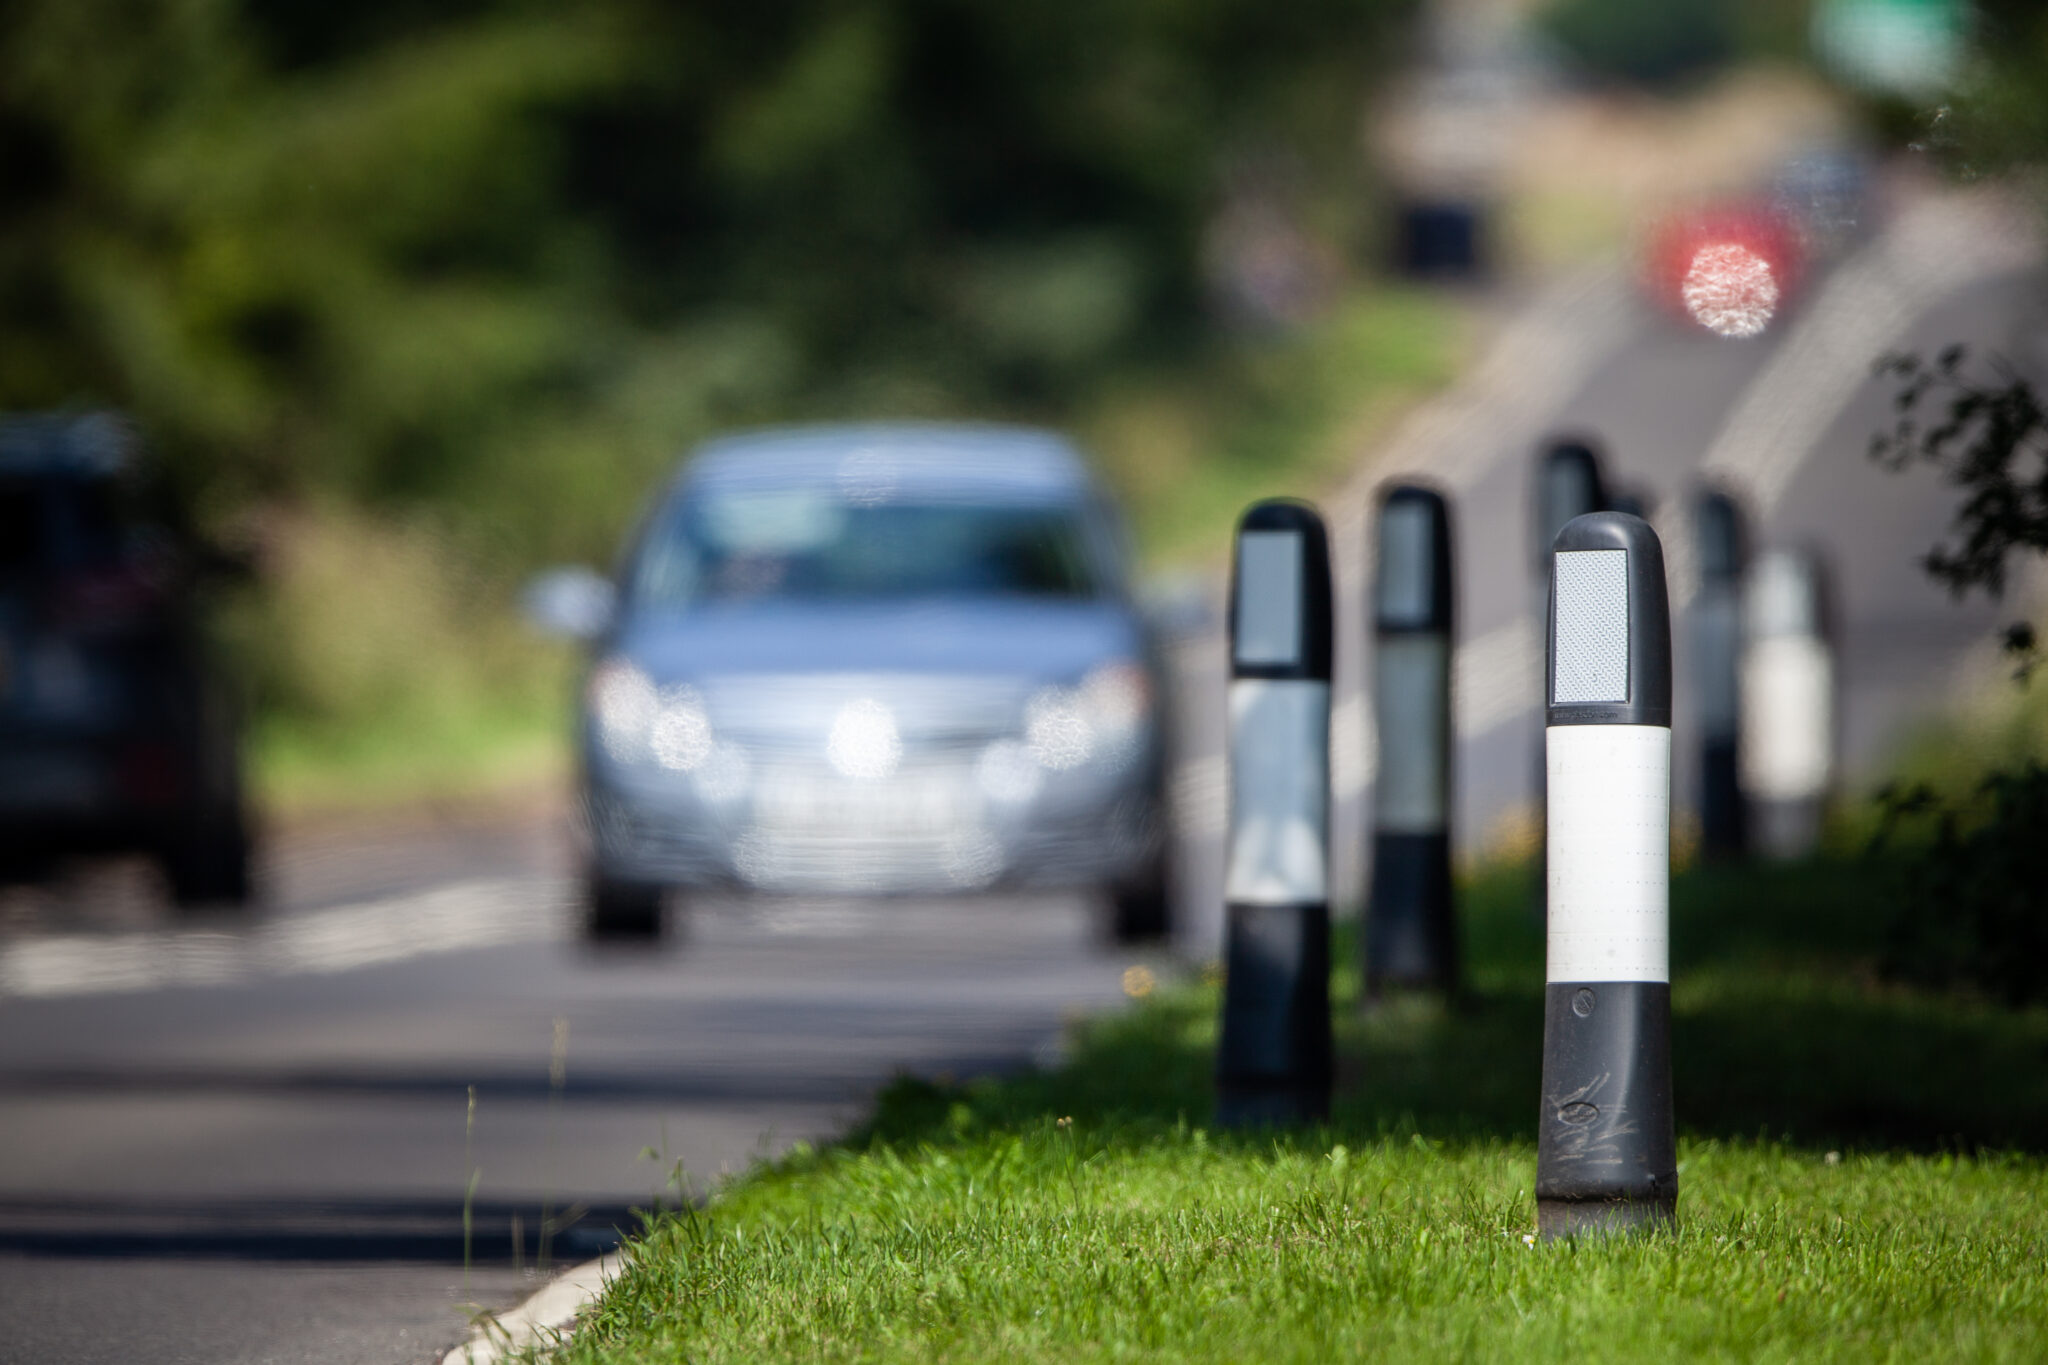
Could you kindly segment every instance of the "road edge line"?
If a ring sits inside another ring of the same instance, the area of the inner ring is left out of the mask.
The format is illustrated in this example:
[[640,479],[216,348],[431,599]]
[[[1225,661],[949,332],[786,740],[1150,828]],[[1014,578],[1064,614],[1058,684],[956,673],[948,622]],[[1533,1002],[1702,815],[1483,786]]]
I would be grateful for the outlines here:
[[562,1335],[622,1269],[630,1253],[624,1247],[567,1270],[504,1313],[482,1315],[466,1340],[437,1357],[438,1365],[495,1365],[551,1333]]

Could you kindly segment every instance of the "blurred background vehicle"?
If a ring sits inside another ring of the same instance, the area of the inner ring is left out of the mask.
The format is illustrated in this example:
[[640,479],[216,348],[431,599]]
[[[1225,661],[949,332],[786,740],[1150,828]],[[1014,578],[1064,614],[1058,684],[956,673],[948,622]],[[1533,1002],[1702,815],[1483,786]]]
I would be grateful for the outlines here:
[[243,805],[238,720],[232,696],[209,656],[201,628],[200,601],[206,556],[141,515],[135,442],[126,423],[108,415],[15,417],[0,421],[0,876],[35,874],[70,854],[141,850],[157,859],[178,905],[245,901],[249,893],[249,833]]
[[528,602],[545,624],[594,639],[580,719],[580,772],[590,829],[589,926],[599,934],[655,932],[669,891],[724,886],[783,893],[956,893],[1002,886],[1101,888],[1119,941],[1161,937],[1168,931],[1163,667],[1132,598],[1120,521],[1071,445],[1051,434],[1018,428],[931,425],[798,428],[718,439],[704,447],[660,500],[622,563],[615,602],[573,570],[542,580]]
[[1751,337],[1763,332],[1793,296],[1801,282],[1804,264],[1797,222],[1774,202],[1742,202],[1671,215],[1655,228],[1645,252],[1646,287],[1652,300],[1677,318],[1686,319],[1725,337]]

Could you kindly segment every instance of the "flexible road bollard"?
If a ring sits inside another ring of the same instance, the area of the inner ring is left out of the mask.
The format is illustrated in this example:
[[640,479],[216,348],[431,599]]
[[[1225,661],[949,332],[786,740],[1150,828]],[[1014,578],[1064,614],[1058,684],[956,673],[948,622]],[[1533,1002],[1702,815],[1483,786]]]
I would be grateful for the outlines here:
[[1227,1128],[1319,1121],[1327,1115],[1333,1074],[1329,1000],[1330,924],[1328,901],[1329,719],[1332,648],[1332,592],[1327,534],[1319,515],[1305,504],[1277,500],[1257,503],[1239,521],[1230,624],[1232,674],[1229,689],[1230,824],[1226,857],[1226,982],[1218,1060],[1217,1122]]
[[1373,598],[1373,700],[1378,756],[1373,805],[1372,861],[1364,948],[1367,999],[1375,999],[1390,987],[1456,990],[1457,946],[1451,882],[1449,823],[1452,771],[1450,692],[1453,628],[1452,552],[1448,508],[1443,496],[1420,487],[1396,486],[1381,501]]
[[1699,812],[1702,855],[1718,861],[1744,856],[1748,843],[1746,811],[1738,773],[1738,752],[1743,701],[1740,679],[1743,645],[1742,626],[1746,541],[1741,510],[1727,494],[1712,490],[1699,495],[1693,508],[1698,585],[1691,607],[1692,689],[1699,730]]
[[1677,1192],[1671,1080],[1668,942],[1671,676],[1668,605],[1661,545],[1648,524],[1620,513],[1597,513],[1572,520],[1557,537],[1553,561],[1547,679],[1548,899],[1546,994],[1537,1178],[1538,1234],[1545,1238],[1639,1226],[1674,1218]]
[[1740,776],[1750,806],[1757,846],[1770,857],[1791,858],[1808,855],[1818,843],[1835,767],[1836,683],[1824,569],[1817,555],[1809,552],[1773,551],[1759,555],[1748,579],[1745,618],[1747,640],[1741,668],[1745,702],[1740,740]]

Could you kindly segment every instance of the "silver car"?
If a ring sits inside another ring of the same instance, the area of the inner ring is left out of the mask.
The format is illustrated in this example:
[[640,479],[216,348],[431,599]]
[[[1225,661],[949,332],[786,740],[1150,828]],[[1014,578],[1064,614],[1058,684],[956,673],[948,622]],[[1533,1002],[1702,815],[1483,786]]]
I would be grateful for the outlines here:
[[1114,511],[1069,443],[1046,432],[988,426],[880,425],[788,429],[728,437],[700,448],[651,512],[621,566],[612,600],[587,614],[596,634],[580,715],[581,777],[590,830],[589,925],[598,934],[652,934],[673,891],[722,886],[781,893],[961,894],[997,887],[1091,887],[1107,892],[1117,936],[1132,940],[1166,933],[1163,689],[1155,650],[1129,595],[1122,537]]

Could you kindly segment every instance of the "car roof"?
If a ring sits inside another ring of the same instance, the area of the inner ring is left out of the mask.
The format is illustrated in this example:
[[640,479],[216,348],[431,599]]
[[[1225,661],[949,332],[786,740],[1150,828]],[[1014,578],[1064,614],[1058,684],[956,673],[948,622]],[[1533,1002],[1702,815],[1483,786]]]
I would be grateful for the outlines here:
[[700,491],[829,486],[856,500],[870,490],[877,500],[961,498],[1024,503],[1070,503],[1087,497],[1095,487],[1081,454],[1062,435],[1040,429],[992,424],[874,423],[775,428],[716,437],[698,448],[677,479],[679,490]]
[[135,436],[129,424],[116,414],[102,412],[79,414],[54,413],[0,417],[0,474],[20,476],[65,475],[76,477],[109,477],[123,472],[135,456]]

